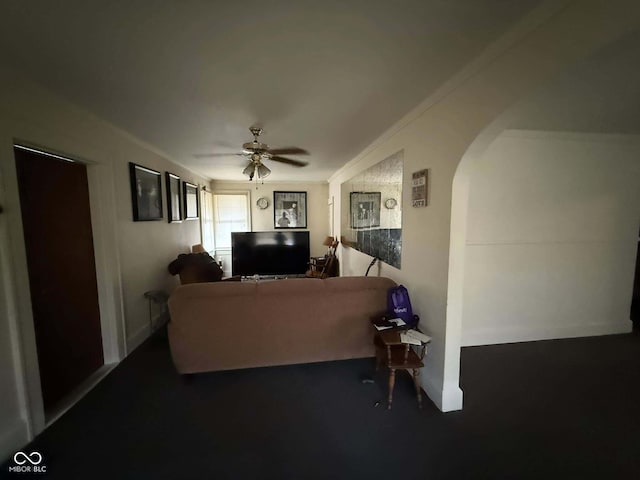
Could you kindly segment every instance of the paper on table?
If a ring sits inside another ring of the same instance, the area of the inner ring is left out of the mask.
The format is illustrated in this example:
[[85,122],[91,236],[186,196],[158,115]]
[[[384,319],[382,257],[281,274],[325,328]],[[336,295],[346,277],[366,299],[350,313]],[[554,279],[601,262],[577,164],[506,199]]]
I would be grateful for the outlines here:
[[397,327],[398,326],[403,326],[407,324],[400,318],[394,318],[387,321],[390,323],[395,323]]
[[415,330],[407,330],[400,333],[400,339],[402,343],[417,345],[422,345],[422,343],[428,343],[432,338]]
[[415,330],[407,330],[407,335],[411,336],[411,337],[421,341],[421,342],[426,343],[430,341],[431,341],[431,337]]
[[400,340],[402,343],[416,345],[420,346],[422,343],[421,341],[409,335],[405,332],[401,332],[400,335]]
[[389,325],[378,325],[374,324],[374,327],[379,331],[389,329],[393,327]]

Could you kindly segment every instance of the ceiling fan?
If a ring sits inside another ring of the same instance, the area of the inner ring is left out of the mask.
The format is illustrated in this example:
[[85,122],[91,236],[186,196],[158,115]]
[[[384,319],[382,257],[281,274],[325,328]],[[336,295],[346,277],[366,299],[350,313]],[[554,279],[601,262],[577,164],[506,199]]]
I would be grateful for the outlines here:
[[309,151],[296,147],[289,147],[276,149],[270,147],[266,144],[259,142],[258,137],[262,134],[263,128],[254,126],[249,128],[255,139],[251,142],[247,142],[242,145],[243,149],[241,153],[209,154],[199,154],[193,155],[197,158],[201,158],[234,155],[245,157],[249,159],[249,163],[244,169],[242,173],[248,176],[251,181],[256,176],[260,179],[264,179],[270,175],[271,170],[261,162],[268,160],[287,164],[296,167],[304,167],[309,163],[280,156],[281,155],[309,155]]

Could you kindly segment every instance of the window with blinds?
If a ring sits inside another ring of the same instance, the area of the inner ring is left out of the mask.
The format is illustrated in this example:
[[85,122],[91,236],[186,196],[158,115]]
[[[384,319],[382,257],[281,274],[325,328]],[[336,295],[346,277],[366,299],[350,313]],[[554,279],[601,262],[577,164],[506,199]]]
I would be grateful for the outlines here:
[[216,250],[225,249],[231,249],[231,232],[246,232],[251,230],[250,211],[250,192],[218,192],[214,194],[214,233]]

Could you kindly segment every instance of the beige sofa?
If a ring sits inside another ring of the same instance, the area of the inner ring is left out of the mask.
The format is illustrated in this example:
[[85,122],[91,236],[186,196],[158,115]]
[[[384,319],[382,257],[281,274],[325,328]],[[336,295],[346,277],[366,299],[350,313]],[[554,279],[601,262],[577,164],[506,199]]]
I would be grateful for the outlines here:
[[183,374],[210,371],[368,357],[374,355],[370,317],[384,312],[386,308],[386,291],[396,284],[388,278],[372,277],[337,277],[324,279],[294,279],[254,282],[226,282],[190,284],[178,287],[170,297],[169,304],[171,319],[168,328],[171,353],[178,372]]

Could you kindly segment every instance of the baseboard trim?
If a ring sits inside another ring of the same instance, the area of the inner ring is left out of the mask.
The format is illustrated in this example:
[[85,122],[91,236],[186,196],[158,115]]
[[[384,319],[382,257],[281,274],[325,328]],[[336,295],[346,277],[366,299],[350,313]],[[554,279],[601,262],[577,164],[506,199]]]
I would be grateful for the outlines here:
[[466,330],[463,325],[461,343],[462,347],[510,343],[514,343],[554,339],[596,336],[630,333],[633,326],[631,321],[626,321],[622,323],[593,324],[529,328],[531,327],[511,327],[476,329]]
[[457,385],[450,385],[452,386],[447,386],[443,389],[442,400],[442,406],[439,408],[444,412],[459,411],[463,409],[463,392],[461,388]]
[[52,411],[45,412],[46,422],[46,429],[61,417],[79,401],[90,391],[118,365],[117,363],[112,363],[110,364],[106,364],[101,367],[72,391],[58,402],[57,408]]
[[131,335],[127,337],[127,352],[130,353],[143,343],[150,335],[149,328],[149,324],[144,324],[137,330]]
[[446,412],[462,410],[463,402],[463,391],[456,385],[442,387],[434,383],[426,374],[427,372],[423,369],[421,377],[421,383],[424,390],[429,397],[442,412]]
[[22,419],[18,419],[4,431],[0,433],[0,463],[3,463],[7,460],[18,450],[29,442],[27,426],[26,422]]

